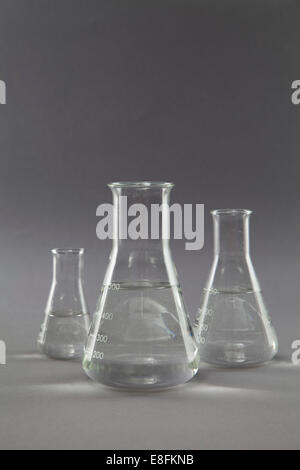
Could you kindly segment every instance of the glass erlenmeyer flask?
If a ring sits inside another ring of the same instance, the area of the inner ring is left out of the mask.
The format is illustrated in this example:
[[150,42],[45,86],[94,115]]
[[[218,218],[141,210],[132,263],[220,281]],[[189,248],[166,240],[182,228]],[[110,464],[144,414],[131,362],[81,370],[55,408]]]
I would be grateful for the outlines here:
[[259,284],[252,264],[249,252],[249,217],[252,211],[241,209],[220,209],[212,212],[214,224],[214,259],[207,285],[204,290],[202,304],[199,310],[199,316],[195,326],[195,335],[198,342],[201,361],[226,366],[239,366],[255,364],[267,361],[273,358],[277,351],[277,338],[266,309]]
[[83,289],[83,282],[82,277],[84,249],[53,249],[53,279],[45,312],[45,317],[39,333],[38,342],[39,349],[45,354],[50,357],[58,359],[71,359],[82,356],[89,326],[89,317]]
[[181,291],[172,259],[167,237],[162,237],[158,234],[156,239],[147,238],[123,239],[119,235],[124,223],[120,200],[126,195],[129,211],[135,208],[134,204],[144,205],[149,215],[153,204],[162,205],[162,225],[169,224],[167,210],[172,183],[140,182],[138,183],[113,183],[109,185],[113,192],[114,206],[114,226],[115,234],[109,263],[101,290],[97,308],[89,334],[84,357],[83,366],[88,376],[94,380],[109,386],[138,389],[158,389],[184,383],[194,376],[198,367],[198,350],[186,312]]

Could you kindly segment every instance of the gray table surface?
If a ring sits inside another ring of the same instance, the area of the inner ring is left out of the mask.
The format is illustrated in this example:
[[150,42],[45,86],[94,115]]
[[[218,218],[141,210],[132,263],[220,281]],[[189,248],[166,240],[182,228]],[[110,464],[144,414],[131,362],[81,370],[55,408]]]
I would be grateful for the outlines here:
[[91,382],[82,371],[80,363],[50,360],[33,351],[9,352],[6,364],[0,366],[0,449],[206,449],[222,449],[299,448],[300,408],[299,404],[300,368],[291,364],[290,357],[279,356],[269,364],[255,368],[232,370],[202,366],[198,374],[190,383],[167,391],[151,393],[121,392]]

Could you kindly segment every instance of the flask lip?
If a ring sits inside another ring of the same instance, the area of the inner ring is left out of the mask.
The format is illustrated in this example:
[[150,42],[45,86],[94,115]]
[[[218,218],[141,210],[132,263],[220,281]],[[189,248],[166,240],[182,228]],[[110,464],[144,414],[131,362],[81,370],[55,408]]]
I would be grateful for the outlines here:
[[248,215],[252,214],[252,211],[248,209],[216,209],[210,212],[213,215],[234,215],[232,216],[241,215]]
[[83,254],[85,250],[84,248],[54,248],[50,251],[54,254],[77,254],[75,255]]
[[174,187],[174,183],[170,182],[148,181],[126,181],[124,182],[112,182],[108,184],[108,187],[113,188],[128,188],[126,187],[138,189],[161,188],[170,188]]

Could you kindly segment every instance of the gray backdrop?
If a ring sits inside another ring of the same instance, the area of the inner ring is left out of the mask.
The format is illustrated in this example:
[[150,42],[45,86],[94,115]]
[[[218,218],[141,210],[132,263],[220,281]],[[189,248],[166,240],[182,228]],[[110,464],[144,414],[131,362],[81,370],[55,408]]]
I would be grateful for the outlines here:
[[[300,108],[291,104],[291,81],[300,79],[299,22],[300,4],[295,0],[118,0],[0,0],[0,78],[7,84],[7,105],[0,105],[0,260],[0,337],[7,343],[8,357],[7,366],[0,366],[1,398],[0,448],[67,447],[106,448],[169,448],[298,447],[297,428],[299,421],[299,368],[290,366],[291,342],[300,338],[299,307],[299,247],[300,227],[298,214],[299,188],[299,138]],[[251,221],[251,245],[253,260],[280,342],[279,359],[269,366],[245,372],[209,370],[181,390],[148,396],[120,394],[88,383],[78,364],[50,362],[35,354],[35,344],[52,276],[50,248],[63,246],[86,247],[86,291],[90,309],[94,309],[111,245],[96,239],[96,206],[112,199],[106,183],[115,180],[163,180],[176,182],[171,202],[205,203],[205,248],[199,252],[184,251],[184,242],[173,245],[173,252],[189,311],[193,317],[212,261],[212,229],[210,209],[225,207],[249,208],[254,211]]]

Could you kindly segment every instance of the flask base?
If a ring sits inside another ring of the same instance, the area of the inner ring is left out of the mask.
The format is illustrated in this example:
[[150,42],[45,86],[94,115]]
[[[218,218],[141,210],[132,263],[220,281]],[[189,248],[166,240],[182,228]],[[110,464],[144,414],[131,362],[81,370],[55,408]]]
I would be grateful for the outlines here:
[[201,361],[211,364],[224,367],[250,367],[265,363],[273,359],[277,352],[276,346],[265,348],[264,349],[251,342],[243,342],[239,341],[233,342],[226,342],[221,341],[211,344],[207,344],[203,350],[200,349],[200,355]]
[[116,388],[139,390],[157,390],[174,387],[182,384],[192,379],[197,371],[193,364],[178,362],[167,362],[165,356],[152,356],[139,358],[132,355],[123,355],[114,359],[114,361],[100,362],[84,360],[83,367],[86,373],[91,379],[104,385]]
[[55,347],[47,346],[48,345],[38,343],[38,348],[41,353],[52,359],[63,360],[70,360],[81,359],[83,355],[83,348],[79,351],[72,345],[60,345],[59,350]]

